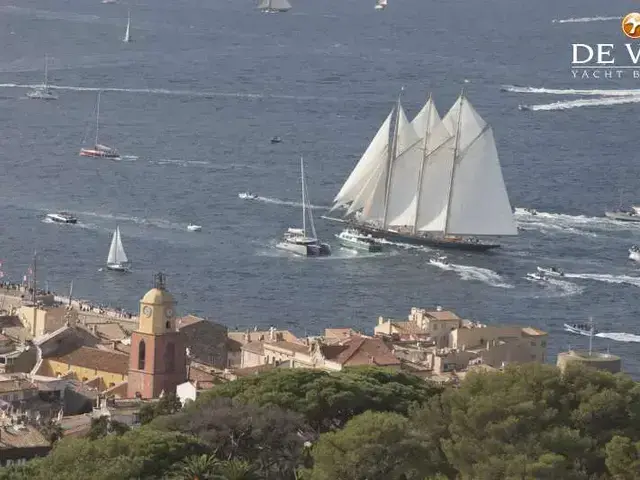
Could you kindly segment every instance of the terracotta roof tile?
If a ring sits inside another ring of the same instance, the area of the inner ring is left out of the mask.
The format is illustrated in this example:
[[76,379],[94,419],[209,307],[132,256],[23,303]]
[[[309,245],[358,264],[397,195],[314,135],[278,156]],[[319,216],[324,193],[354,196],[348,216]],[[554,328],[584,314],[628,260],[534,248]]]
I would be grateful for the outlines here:
[[[400,361],[380,338],[356,336],[350,339],[340,346],[327,346],[323,347],[323,353],[328,360],[331,360],[345,366],[350,366],[372,364],[381,366],[400,365]],[[340,351],[338,347],[341,347]]]
[[124,375],[128,373],[129,363],[129,356],[125,354],[110,351],[87,347],[81,347],[65,355],[51,359],[52,360],[76,366],[88,368],[111,373],[115,373]]
[[209,382],[214,381],[216,377],[212,374],[201,369],[191,366],[189,369],[189,380],[201,382]]
[[286,341],[278,341],[274,342],[264,343],[264,348],[274,347],[293,352],[302,353],[309,353],[309,347],[303,344]]
[[3,427],[0,436],[0,449],[7,448],[18,448],[41,447],[45,447],[50,446],[49,441],[45,439],[43,435],[33,426],[27,426],[23,429],[17,430],[15,426]]
[[190,325],[204,321],[204,319],[193,315],[188,315],[178,319],[177,324],[179,329],[187,326]]
[[265,354],[264,353],[264,342],[251,342],[244,344],[241,348],[242,350],[261,355]]

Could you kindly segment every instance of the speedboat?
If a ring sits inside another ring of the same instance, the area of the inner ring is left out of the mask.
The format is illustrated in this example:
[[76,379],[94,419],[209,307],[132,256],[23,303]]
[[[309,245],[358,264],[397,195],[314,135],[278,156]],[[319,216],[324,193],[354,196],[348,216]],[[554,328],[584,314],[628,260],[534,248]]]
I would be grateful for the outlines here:
[[238,197],[242,199],[257,199],[259,195],[248,192],[238,193]]
[[555,276],[564,276],[564,272],[560,269],[556,267],[537,267],[538,272],[539,272],[546,275]]
[[382,250],[382,246],[374,240],[372,236],[363,234],[356,230],[352,229],[347,229],[336,235],[341,245],[347,248],[351,248],[371,252],[379,252]]
[[272,138],[271,141],[272,144],[281,143],[282,141],[282,139],[278,136],[276,136]]
[[599,333],[592,323],[578,323],[570,324],[564,323],[564,329],[569,332],[587,336],[595,335]]
[[636,261],[640,262],[640,248],[638,245],[634,245],[628,250],[629,252],[629,258],[635,261]]
[[447,256],[436,256],[438,257],[433,257],[429,259],[429,263],[440,266],[449,266],[449,263],[447,259]]
[[51,91],[53,90],[41,88],[36,89],[27,93],[26,96],[31,99],[50,100],[57,100],[58,96]]
[[58,212],[56,213],[50,213],[46,215],[46,218],[54,222],[58,223],[73,224],[77,224],[77,218],[71,214],[66,212]]
[[640,214],[633,209],[631,210],[622,210],[606,211],[605,216],[613,220],[621,221],[626,222],[640,222]]
[[522,111],[529,111],[532,109],[527,105],[526,105],[520,104],[522,105],[518,105],[518,109]]
[[532,208],[524,208],[524,211],[529,214],[533,216],[536,216],[538,214],[537,210],[536,210]]
[[528,279],[536,281],[546,281],[547,279],[544,273],[539,272],[535,272],[533,273],[527,273],[526,276]]
[[199,225],[191,224],[187,226],[187,230],[192,232],[196,232],[201,231],[202,227]]
[[285,250],[298,255],[305,256],[327,256],[331,255],[331,250],[329,244],[320,242],[318,239],[306,236],[304,229],[298,228],[288,228],[283,237],[282,241],[275,246],[280,249]]
[[118,151],[114,148],[103,145],[97,144],[92,148],[81,148],[79,155],[89,157],[97,157],[102,158],[119,159],[120,157]]

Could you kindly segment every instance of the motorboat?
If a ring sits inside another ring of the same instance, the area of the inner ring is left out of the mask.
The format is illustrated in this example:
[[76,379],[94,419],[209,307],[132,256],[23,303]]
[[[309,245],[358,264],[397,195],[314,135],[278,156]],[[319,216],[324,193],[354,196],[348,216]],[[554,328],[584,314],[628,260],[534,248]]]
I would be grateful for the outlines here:
[[202,227],[200,225],[190,224],[187,226],[187,230],[193,232],[197,232],[201,231]]
[[636,261],[640,262],[640,246],[637,245],[633,245],[633,246],[629,248],[629,258],[635,261]]
[[52,221],[57,223],[72,224],[77,224],[77,218],[71,214],[67,212],[58,212],[56,213],[50,213],[46,215],[46,218]]
[[530,106],[521,104],[517,106],[520,111],[529,111],[531,110]]
[[282,141],[281,137],[277,136],[276,136],[271,139],[271,143],[274,144],[281,143]]
[[562,277],[565,275],[563,270],[560,269],[556,267],[537,267],[537,271],[543,274],[551,276],[558,276]]
[[537,210],[536,210],[532,208],[524,208],[524,211],[529,214],[533,216],[536,216],[538,214]]
[[[302,157],[300,161],[301,171],[302,199],[302,228],[288,228],[284,234],[282,241],[277,244],[277,248],[302,256],[327,256],[331,255],[331,249],[329,245],[318,240],[316,233],[310,202],[307,191],[304,173],[304,162]],[[308,235],[307,228],[308,223],[311,235]]]
[[620,210],[606,211],[605,214],[606,217],[614,220],[626,222],[640,222],[640,214],[634,209],[629,210]]
[[120,157],[118,151],[114,148],[103,145],[97,144],[92,148],[81,148],[79,155],[89,157],[97,157],[102,158],[119,159]]
[[336,236],[343,247],[371,252],[372,253],[382,251],[382,246],[374,240],[371,236],[363,234],[354,229],[346,229]]
[[384,10],[387,6],[387,0],[377,0],[374,9],[377,10]]
[[447,259],[447,256],[436,256],[438,257],[433,257],[429,259],[429,263],[440,266],[445,266],[445,267],[450,265]]
[[533,273],[528,273],[526,274],[526,278],[531,280],[538,281],[546,281],[547,279],[546,275],[543,273],[539,272],[535,272]]
[[250,192],[248,192],[238,193],[238,197],[242,199],[251,199],[253,200],[258,198],[258,195]]
[[576,323],[570,324],[564,323],[564,329],[569,332],[586,336],[596,335],[600,332],[595,328],[593,323]]

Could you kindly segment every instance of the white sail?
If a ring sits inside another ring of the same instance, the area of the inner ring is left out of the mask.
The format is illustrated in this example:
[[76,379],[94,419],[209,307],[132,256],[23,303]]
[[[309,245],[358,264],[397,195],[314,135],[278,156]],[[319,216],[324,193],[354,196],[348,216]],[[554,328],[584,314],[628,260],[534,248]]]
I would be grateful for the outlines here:
[[129,10],[127,23],[125,35],[123,39],[123,42],[127,43],[131,41],[130,28],[131,17],[130,14],[130,10]]
[[517,229],[503,178],[492,129],[479,115],[462,94],[443,121],[451,133],[456,131],[457,137],[455,147],[456,154],[453,168],[445,234],[454,235],[517,235]]
[[380,165],[385,165],[388,160],[388,152],[391,120],[393,113],[393,109],[381,126],[369,145],[365,152],[343,185],[340,191],[334,199],[335,204],[333,208],[352,202],[362,191],[364,187],[369,181],[372,175]]
[[121,239],[119,227],[116,228],[113,234],[108,256],[107,260],[107,264],[123,264],[128,263],[128,259],[124,250],[123,245]]
[[291,4],[286,0],[261,0],[258,6],[259,9],[267,10],[282,11],[286,11],[292,8]]

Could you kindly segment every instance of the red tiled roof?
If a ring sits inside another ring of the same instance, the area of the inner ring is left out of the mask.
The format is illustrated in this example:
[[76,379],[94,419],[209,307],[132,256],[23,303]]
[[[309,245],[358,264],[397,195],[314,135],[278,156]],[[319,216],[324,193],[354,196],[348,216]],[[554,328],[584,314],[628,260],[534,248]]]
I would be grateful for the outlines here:
[[323,347],[323,353],[328,360],[331,360],[345,366],[350,366],[372,364],[381,366],[396,365],[400,365],[400,361],[392,352],[381,339],[368,337],[354,336],[342,345],[328,346]]
[[103,350],[83,346],[65,355],[59,357],[51,358],[51,360],[75,366],[87,368],[111,373],[115,373],[124,375],[128,373],[129,363],[129,356],[124,354],[113,351]]
[[193,315],[188,315],[178,319],[177,324],[179,329],[183,327],[204,321],[204,319]]

